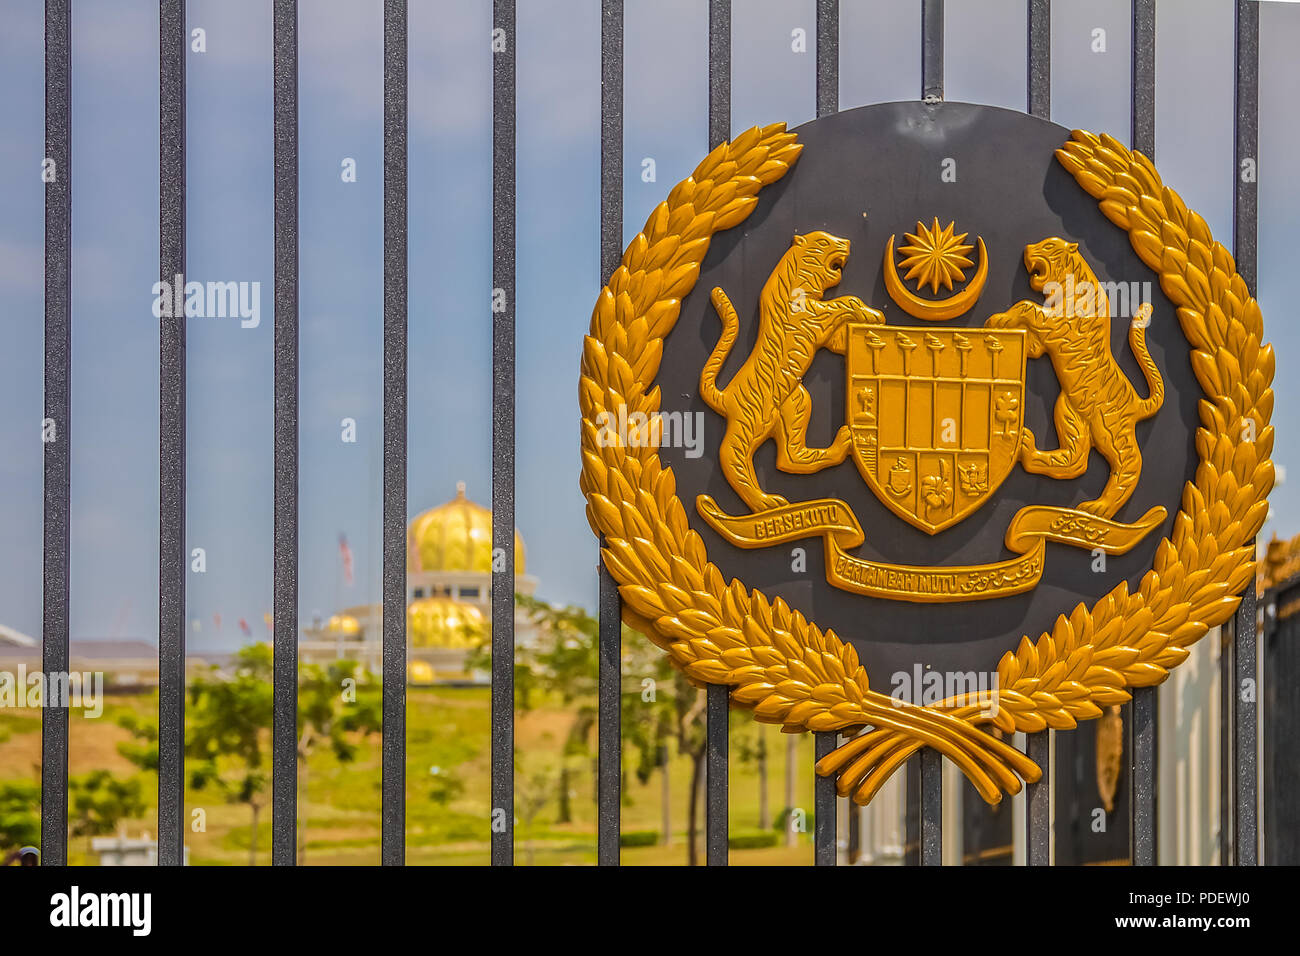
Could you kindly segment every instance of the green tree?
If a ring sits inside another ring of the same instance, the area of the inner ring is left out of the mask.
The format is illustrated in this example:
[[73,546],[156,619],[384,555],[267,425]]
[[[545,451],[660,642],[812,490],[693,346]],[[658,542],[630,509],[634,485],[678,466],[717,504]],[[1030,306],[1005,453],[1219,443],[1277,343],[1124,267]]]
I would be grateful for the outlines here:
[[677,738],[677,717],[675,701],[675,673],[666,655],[638,633],[624,626],[622,664],[627,686],[622,696],[622,722],[623,757],[640,783],[645,785],[657,771],[661,777],[661,841],[665,846],[672,842],[671,789],[670,782],[670,746]]
[[156,722],[142,719],[134,711],[127,711],[118,717],[117,724],[132,735],[132,740],[117,743],[117,749],[119,753],[142,770],[158,772],[158,730]]
[[[215,670],[190,682],[191,707],[186,710],[186,755],[191,761],[191,784],[196,790],[211,786],[219,790],[228,801],[248,804],[254,820],[249,859],[255,863],[257,824],[266,783],[263,751],[264,729],[271,711],[272,650],[264,643],[243,648],[237,655],[234,675],[225,677]],[[309,758],[324,743],[341,763],[356,759],[361,738],[382,730],[381,692],[366,670],[353,661],[340,660],[325,666],[307,664],[300,666],[298,689],[298,762],[300,807],[306,807]],[[128,711],[119,718],[117,723],[132,734],[132,740],[118,744],[119,752],[142,770],[158,770],[158,733],[156,724]],[[304,827],[299,826],[298,862],[305,861]],[[228,775],[232,764],[239,774],[233,779]]]
[[91,838],[113,833],[121,821],[141,817],[146,811],[140,780],[137,776],[122,780],[103,768],[69,778],[69,830],[72,837],[84,836],[87,840],[87,853],[91,852]]
[[[593,756],[591,742],[598,715],[597,697],[599,621],[579,607],[557,607],[518,593],[515,601],[536,627],[535,639],[515,645],[515,717],[534,709],[546,696],[558,696],[573,717],[566,734],[559,767],[549,763],[532,766],[527,773],[530,795],[529,810],[534,817],[542,810],[537,793],[548,773],[553,775],[558,793],[558,822],[569,821],[570,757]],[[671,667],[666,656],[641,635],[624,626],[622,674],[630,675],[636,686],[621,693],[622,737],[632,744],[638,760],[634,770],[644,783],[656,768],[667,777],[669,741],[692,762],[688,824],[688,859],[692,866],[698,864],[699,805],[706,752],[704,692]],[[484,646],[475,652],[470,667],[490,669],[490,647]],[[665,840],[669,833],[667,789],[665,785]]]
[[704,688],[695,686],[669,663],[669,659],[644,636],[625,627],[623,634],[624,672],[633,676],[637,690],[623,694],[623,737],[632,743],[638,755],[636,771],[643,784],[656,769],[663,775],[663,840],[669,842],[671,830],[669,811],[669,744],[674,744],[678,753],[692,761],[687,816],[687,855],[690,866],[698,865],[699,807],[703,782],[706,751],[705,719],[706,697]]
[[196,676],[190,681],[185,750],[189,760],[191,785],[195,790],[216,789],[227,802],[248,805],[251,816],[249,865],[256,865],[258,823],[268,779],[264,766],[264,728],[269,722],[272,709],[272,651],[269,644],[259,643],[241,648],[236,657],[234,674],[224,678],[214,667],[209,674]]
[[729,736],[738,763],[755,766],[759,800],[757,825],[760,830],[768,830],[771,824],[768,778],[769,755],[767,743],[767,725],[754,720],[733,720]]
[[691,759],[691,778],[689,790],[688,821],[688,865],[695,866],[699,864],[698,844],[699,818],[707,742],[705,722],[707,700],[705,688],[692,685],[680,672],[674,672],[673,679],[674,692],[672,700],[678,751]]
[[569,606],[558,608],[528,596],[519,595],[516,601],[536,627],[537,643],[533,655],[539,669],[538,678],[541,688],[558,697],[572,718],[564,738],[557,770],[557,823],[572,822],[571,792],[572,760],[578,757],[592,764],[595,779],[594,753],[591,746],[593,732],[598,720],[597,694],[599,623],[581,607]]
[[449,768],[436,765],[430,768],[430,777],[432,781],[429,792],[430,800],[438,806],[445,807],[464,792],[464,783],[461,777]]
[[535,824],[540,813],[550,802],[557,775],[554,758],[548,754],[531,754],[526,761],[523,754],[517,751],[515,763],[515,810],[519,819],[526,865],[533,865],[535,861]]
[[[0,782],[0,851],[6,851],[40,843],[40,787],[38,782],[19,779]],[[1,860],[6,853],[0,852]]]
[[[310,758],[320,745],[326,744],[340,763],[354,761],[360,739],[382,730],[382,708],[380,688],[370,680],[368,672],[354,661],[338,660],[324,666],[309,664],[300,667],[298,686],[298,769],[299,809],[305,808]],[[298,827],[298,864],[305,863],[305,825]]]
[[[516,594],[516,605],[525,609],[539,624],[535,639],[524,642],[517,641],[514,648],[514,713],[516,724],[526,715],[538,707],[562,680],[553,673],[555,632],[547,622],[572,613],[576,617],[586,613],[576,609],[557,609],[521,594]],[[517,750],[514,755],[516,777],[516,800],[526,802],[526,822],[531,823],[550,802],[550,796],[559,789],[562,793],[560,804],[563,809],[567,802],[567,781],[564,770],[565,761],[531,762],[526,771],[521,762],[521,756]],[[467,668],[474,670],[491,670],[491,644],[485,643],[469,654]],[[559,659],[568,660],[567,654]]]

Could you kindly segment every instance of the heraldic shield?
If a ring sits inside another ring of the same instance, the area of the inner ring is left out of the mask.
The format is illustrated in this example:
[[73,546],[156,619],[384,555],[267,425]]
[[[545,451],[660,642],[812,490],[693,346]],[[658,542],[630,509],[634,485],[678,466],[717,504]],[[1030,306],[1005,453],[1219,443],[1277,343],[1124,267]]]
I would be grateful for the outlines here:
[[932,535],[960,522],[989,499],[1015,466],[1021,442],[1026,361],[1024,330],[915,328],[850,322],[846,354],[848,419],[852,434],[854,459],[862,476],[878,498],[898,516]]

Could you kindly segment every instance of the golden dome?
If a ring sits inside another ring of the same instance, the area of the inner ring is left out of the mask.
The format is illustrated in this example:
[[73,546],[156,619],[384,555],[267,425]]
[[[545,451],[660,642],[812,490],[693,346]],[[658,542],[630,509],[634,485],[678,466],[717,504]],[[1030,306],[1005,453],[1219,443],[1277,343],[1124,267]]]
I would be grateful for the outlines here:
[[408,680],[415,684],[432,684],[436,676],[434,669],[428,662],[420,660],[413,660],[408,663]]
[[480,646],[486,639],[488,628],[482,612],[474,605],[464,604],[447,597],[431,597],[414,601],[407,607],[407,627],[411,646],[418,648],[437,648],[470,649]]
[[357,619],[353,616],[345,614],[335,614],[328,620],[327,629],[331,634],[341,634],[346,637],[355,637],[360,633],[361,627]]
[[[456,498],[423,513],[413,519],[408,528],[408,571],[466,571],[491,573],[492,530],[491,511],[468,499],[465,494],[465,482],[458,482]],[[523,574],[525,570],[525,553],[522,538],[515,530],[515,574]]]

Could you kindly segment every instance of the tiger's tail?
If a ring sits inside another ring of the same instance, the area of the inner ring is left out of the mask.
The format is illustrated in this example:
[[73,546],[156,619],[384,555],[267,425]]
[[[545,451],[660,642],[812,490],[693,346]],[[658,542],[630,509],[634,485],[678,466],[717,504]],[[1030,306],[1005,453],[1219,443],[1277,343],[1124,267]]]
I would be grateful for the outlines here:
[[1130,325],[1129,338],[1130,347],[1144,375],[1149,391],[1149,397],[1139,401],[1137,408],[1137,416],[1139,420],[1152,416],[1162,407],[1165,391],[1163,379],[1157,365],[1151,357],[1145,341],[1145,330],[1150,321],[1152,310],[1151,303],[1144,303],[1137,310]]
[[722,334],[718,342],[705,364],[701,374],[700,383],[701,396],[710,407],[721,414],[726,414],[723,393],[717,384],[717,376],[737,337],[739,329],[739,316],[722,288],[718,287],[712,290],[711,301],[723,324]]

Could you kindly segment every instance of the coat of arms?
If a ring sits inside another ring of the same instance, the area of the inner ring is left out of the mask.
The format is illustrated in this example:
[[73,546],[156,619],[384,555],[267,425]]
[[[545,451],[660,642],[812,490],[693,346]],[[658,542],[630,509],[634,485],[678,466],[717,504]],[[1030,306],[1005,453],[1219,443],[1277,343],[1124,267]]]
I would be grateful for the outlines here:
[[[1071,727],[1129,698],[1127,688],[1160,682],[1187,646],[1230,615],[1253,576],[1253,545],[1271,489],[1271,349],[1263,343],[1260,313],[1228,255],[1144,158],[1116,141],[992,108],[946,103],[873,106],[814,121],[802,140],[780,126],[752,129],[716,150],[654,212],[597,301],[582,363],[583,488],[629,623],[643,631],[695,680],[731,686],[733,700],[786,727],[857,734],[817,767],[863,803],[918,748],[929,745],[954,761],[989,802],[1037,777],[1038,768],[995,733]],[[887,693],[889,673],[919,662],[951,665],[999,643],[994,690],[959,690],[933,702],[900,701]],[[704,422],[704,455],[687,455],[670,442],[607,443],[597,422],[616,413],[648,422],[664,414],[695,414]],[[706,258],[711,236],[734,228],[738,235]],[[781,190],[764,191],[795,169]]]
[[[850,240],[816,231],[796,236],[760,292],[758,342],[728,386],[720,387],[716,377],[739,333],[739,313],[722,287],[711,294],[723,331],[700,376],[700,395],[727,420],[718,455],[723,474],[751,513],[727,514],[707,492],[696,499],[700,515],[723,537],[742,548],[771,547],[818,534],[827,542],[826,578],[834,587],[879,597],[920,602],[959,602],[1000,597],[1034,588],[1042,576],[1046,541],[1124,554],[1162,523],[1168,512],[1158,505],[1130,524],[1112,519],[1141,478],[1141,456],[1134,429],[1162,407],[1165,384],[1144,342],[1151,304],[1138,303],[1127,341],[1144,374],[1147,395],[1141,398],[1110,352],[1111,309],[1103,286],[1074,243],[1053,236],[1026,245],[1022,256],[1031,287],[1050,294],[1042,301],[1022,300],[973,329],[893,325],[856,295],[827,298],[850,255]],[[865,560],[848,553],[865,537],[858,516],[844,499],[815,498],[798,505],[762,489],[753,464],[756,450],[769,439],[776,441],[776,468],[805,475],[842,462],[849,450],[867,487],[896,516],[933,536],[957,524],[990,499],[1018,462],[1029,472],[1064,479],[1080,476],[1094,447],[1112,468],[1101,496],[1071,508],[1026,506],[1013,517],[1005,540],[1020,556],[979,566],[919,567]],[[941,230],[937,217],[929,229],[920,222],[900,251],[910,271],[899,280],[891,235],[883,267],[891,297],[906,313],[936,321],[963,315],[979,299],[989,255],[981,238],[981,269],[969,287],[936,304],[906,290],[906,277],[950,288],[972,264],[953,222]],[[844,355],[846,418],[831,448],[810,448],[805,439],[813,402],[802,379],[819,347]],[[1027,358],[1049,357],[1061,388],[1054,412],[1059,448],[1043,451],[1023,421]],[[1063,289],[1091,291],[1066,298]]]

